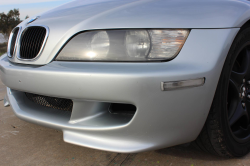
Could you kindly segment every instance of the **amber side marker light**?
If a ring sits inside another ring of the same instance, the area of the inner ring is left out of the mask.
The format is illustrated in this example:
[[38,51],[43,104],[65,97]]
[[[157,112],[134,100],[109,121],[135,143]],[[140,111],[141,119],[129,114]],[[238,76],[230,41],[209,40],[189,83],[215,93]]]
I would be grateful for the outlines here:
[[196,87],[204,85],[205,81],[205,78],[196,78],[198,79],[193,79],[180,81],[166,82],[161,82],[161,90],[163,91],[167,91],[181,89],[187,88]]

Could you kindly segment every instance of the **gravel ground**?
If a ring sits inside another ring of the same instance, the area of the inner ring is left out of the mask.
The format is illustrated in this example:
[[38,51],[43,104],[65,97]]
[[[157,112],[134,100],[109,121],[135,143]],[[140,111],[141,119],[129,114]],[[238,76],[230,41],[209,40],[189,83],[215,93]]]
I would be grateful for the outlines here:
[[61,131],[46,128],[25,122],[25,121],[20,120],[15,116],[10,107],[3,107],[3,99],[6,92],[6,88],[0,81],[0,166],[15,165],[21,166],[24,165],[65,165],[102,166],[146,166],[217,166],[245,166],[250,165],[250,154],[242,158],[234,159],[226,159],[214,156],[194,149],[190,146],[187,147],[183,146],[178,146],[160,150],[134,154],[123,154],[101,151],[78,146],[73,145],[63,142],[62,133]]

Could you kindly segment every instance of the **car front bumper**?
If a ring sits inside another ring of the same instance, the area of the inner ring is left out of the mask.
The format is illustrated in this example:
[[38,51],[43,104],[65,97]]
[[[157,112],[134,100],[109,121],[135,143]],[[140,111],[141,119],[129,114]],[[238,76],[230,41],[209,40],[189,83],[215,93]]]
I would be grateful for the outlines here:
[[[137,152],[162,148],[193,141],[198,135],[204,124],[210,108],[220,74],[227,54],[233,40],[239,28],[228,29],[192,30],[180,54],[173,60],[169,62],[137,63],[106,63],[84,62],[65,62],[55,61],[43,66],[27,65],[11,63],[5,55],[0,60],[0,69],[1,79],[8,88],[7,94],[8,100],[13,110],[18,117],[24,120],[41,125],[62,130],[64,135],[64,140],[70,143],[103,150],[127,153],[130,152]],[[28,100],[24,92],[69,99],[73,100],[73,108],[72,113],[65,113],[38,105]],[[203,86],[171,91],[161,91],[161,82],[195,79],[206,77],[206,82]],[[137,109],[136,114],[132,117],[120,115],[114,115],[109,113],[105,106],[107,103],[126,103],[135,105]]]

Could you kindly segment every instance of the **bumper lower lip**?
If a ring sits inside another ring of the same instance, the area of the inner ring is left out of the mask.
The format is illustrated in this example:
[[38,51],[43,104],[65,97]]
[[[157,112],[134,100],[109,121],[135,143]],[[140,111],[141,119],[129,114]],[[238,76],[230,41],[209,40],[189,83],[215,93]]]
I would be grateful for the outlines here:
[[[125,126],[121,124],[125,124],[131,119],[128,117],[124,117],[122,118],[118,116],[111,117],[109,113],[104,113],[97,116],[74,123],[70,123],[71,116],[69,112],[64,112],[57,110],[55,110],[34,104],[26,98],[24,93],[14,90],[7,88],[7,100],[11,102],[11,106],[15,113],[17,117],[26,121],[40,125],[61,130],[63,131],[64,141],[70,143],[80,145],[87,147],[111,151],[118,151],[124,153],[135,152],[140,151],[143,149],[153,148],[153,144],[140,142],[141,141],[130,139],[122,140],[108,137],[104,137],[95,135],[95,133],[102,133],[106,136],[106,133],[112,133],[112,130],[119,130]],[[118,123],[111,122],[115,117]],[[105,121],[110,121],[110,127]],[[92,122],[96,122],[94,125],[90,126]],[[101,123],[105,124],[105,126],[100,126]],[[125,144],[119,141],[126,142]]]

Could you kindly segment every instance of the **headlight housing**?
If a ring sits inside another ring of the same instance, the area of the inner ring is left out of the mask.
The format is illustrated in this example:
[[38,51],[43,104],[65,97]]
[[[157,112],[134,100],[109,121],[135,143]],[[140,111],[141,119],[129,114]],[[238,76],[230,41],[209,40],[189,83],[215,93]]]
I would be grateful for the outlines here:
[[161,29],[152,29],[148,30],[144,29],[140,29],[136,30],[102,30],[88,31],[80,33],[72,38],[65,46],[56,58],[56,60],[71,61],[126,61],[159,61],[170,60],[176,57],[180,51],[184,44],[189,34],[190,30],[183,30]]

